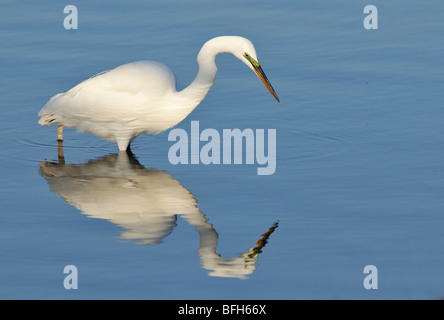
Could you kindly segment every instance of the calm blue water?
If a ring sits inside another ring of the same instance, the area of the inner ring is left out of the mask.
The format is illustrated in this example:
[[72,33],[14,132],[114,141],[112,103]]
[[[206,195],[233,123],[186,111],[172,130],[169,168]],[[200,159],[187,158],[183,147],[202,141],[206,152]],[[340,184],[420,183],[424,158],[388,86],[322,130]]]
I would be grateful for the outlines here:
[[[372,1],[273,1],[227,1],[217,4],[206,1],[132,1],[57,2],[51,1],[3,1],[0,8],[0,150],[1,201],[0,226],[0,299],[407,299],[441,299],[444,294],[444,141],[443,38],[442,1]],[[256,165],[171,165],[168,160],[168,131],[157,136],[141,135],[133,144],[134,159],[118,155],[116,145],[86,133],[66,129],[64,147],[65,164],[57,163],[56,127],[39,127],[37,113],[50,97],[95,74],[127,62],[150,59],[165,62],[176,75],[179,90],[189,84],[197,73],[196,55],[202,44],[216,35],[244,35],[254,43],[262,65],[282,101],[279,105],[250,70],[228,54],[217,57],[219,71],[216,82],[206,99],[178,127],[190,131],[190,120],[198,120],[202,129],[277,129],[277,164],[274,176],[257,176]],[[379,30],[365,30],[363,9],[368,3],[378,6]],[[79,9],[79,30],[65,30],[63,8],[70,3]],[[66,290],[63,285],[65,265],[76,265],[78,272],[78,290]],[[378,270],[378,290],[366,290],[363,285],[365,265],[375,265]]]

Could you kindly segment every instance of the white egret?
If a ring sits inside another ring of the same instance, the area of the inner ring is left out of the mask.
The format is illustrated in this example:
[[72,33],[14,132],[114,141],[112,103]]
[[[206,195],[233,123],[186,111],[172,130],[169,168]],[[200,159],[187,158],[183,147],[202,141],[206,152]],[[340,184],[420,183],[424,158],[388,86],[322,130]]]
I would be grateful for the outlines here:
[[120,151],[129,149],[130,144],[136,137],[144,132],[155,134],[166,130],[176,125],[188,116],[204,98],[213,84],[216,76],[217,70],[215,59],[218,54],[225,52],[231,53],[255,72],[275,98],[279,101],[276,93],[259,64],[254,46],[248,39],[237,36],[220,36],[207,41],[202,47],[197,57],[199,69],[197,76],[191,84],[181,91],[176,91],[176,82],[173,74],[165,65],[150,61],[140,61],[122,65],[112,70],[102,73],[82,82],[65,93],[58,94],[51,98],[39,112],[39,124],[47,126],[58,123],[58,141],[63,140],[63,127],[75,127],[81,131],[87,131],[103,138],[117,143]]

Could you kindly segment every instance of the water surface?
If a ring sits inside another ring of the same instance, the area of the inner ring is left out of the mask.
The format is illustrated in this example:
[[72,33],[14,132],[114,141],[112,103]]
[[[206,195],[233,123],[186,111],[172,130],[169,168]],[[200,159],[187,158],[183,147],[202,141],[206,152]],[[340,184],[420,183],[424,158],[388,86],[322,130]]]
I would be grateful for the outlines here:
[[[0,96],[1,146],[0,297],[4,299],[117,299],[441,299],[444,293],[443,214],[444,169],[443,98],[443,4],[435,0],[419,5],[413,1],[372,3],[379,11],[379,30],[365,30],[363,25],[365,1],[315,1],[241,2],[227,1],[217,4],[200,1],[167,3],[159,1],[114,1],[76,2],[79,12],[79,30],[63,29],[63,5],[48,1],[3,1],[0,13]],[[142,135],[133,143],[134,158],[118,155],[116,145],[87,133],[65,130],[64,162],[59,159],[55,127],[43,128],[37,124],[37,113],[52,95],[65,91],[90,76],[128,62],[146,59],[164,61],[175,73],[179,90],[189,84],[197,73],[196,55],[202,43],[215,36],[232,34],[245,36],[255,44],[260,62],[282,101],[278,104],[252,72],[229,54],[217,57],[219,71],[216,82],[206,99],[178,127],[190,131],[191,120],[198,120],[201,128],[277,129],[277,166],[274,176],[257,176],[256,165],[171,165],[168,160],[168,131],[156,136]],[[63,267],[74,264],[79,270],[79,290],[63,289]],[[378,291],[363,289],[364,267],[371,264],[379,269]]]

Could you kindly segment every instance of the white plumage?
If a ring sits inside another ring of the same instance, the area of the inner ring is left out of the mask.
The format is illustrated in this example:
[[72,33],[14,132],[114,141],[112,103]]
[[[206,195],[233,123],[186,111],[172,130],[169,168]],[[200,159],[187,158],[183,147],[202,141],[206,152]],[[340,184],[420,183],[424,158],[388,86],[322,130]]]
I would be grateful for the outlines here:
[[62,140],[62,134],[63,127],[75,127],[81,131],[87,131],[103,138],[117,143],[120,151],[126,150],[134,138],[144,132],[155,134],[171,128],[186,118],[203,99],[211,88],[217,72],[215,57],[222,52],[230,52],[255,71],[273,95],[279,101],[275,92],[257,61],[256,52],[251,42],[247,39],[236,36],[224,36],[211,39],[205,43],[198,55],[199,71],[194,81],[186,88],[180,92],[176,91],[176,83],[175,78],[171,71],[163,64],[151,61],[141,61],[122,65],[112,70],[104,72],[84,81],[65,93],[58,94],[51,98],[45,106],[39,111],[39,124],[47,126],[58,123],[59,127],[59,140]]

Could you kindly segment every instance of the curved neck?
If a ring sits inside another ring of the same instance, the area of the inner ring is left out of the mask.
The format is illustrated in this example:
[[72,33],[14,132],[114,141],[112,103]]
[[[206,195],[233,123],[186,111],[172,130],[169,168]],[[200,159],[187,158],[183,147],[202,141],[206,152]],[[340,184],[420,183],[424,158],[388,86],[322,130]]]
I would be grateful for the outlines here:
[[206,42],[202,47],[197,57],[199,69],[197,76],[190,85],[179,92],[179,95],[187,100],[190,104],[194,105],[193,109],[204,99],[214,83],[217,72],[217,67],[215,61],[216,56],[220,53],[225,52],[229,52],[226,47],[222,38],[225,37],[217,37]]

